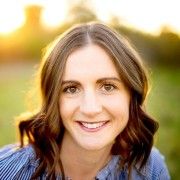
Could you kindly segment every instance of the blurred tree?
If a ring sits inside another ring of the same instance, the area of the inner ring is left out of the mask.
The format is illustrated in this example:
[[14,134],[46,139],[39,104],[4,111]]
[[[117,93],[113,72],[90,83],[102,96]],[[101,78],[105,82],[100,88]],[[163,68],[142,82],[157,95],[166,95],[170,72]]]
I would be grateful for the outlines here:
[[[26,19],[24,26],[24,27],[26,30],[30,30],[34,32],[35,32],[39,29],[42,29],[41,20],[42,7],[37,5],[29,5],[31,6],[27,6],[25,9],[25,13]],[[36,28],[36,31],[35,30]]]
[[[92,4],[90,0],[67,0],[69,7],[68,15],[63,24],[59,25],[56,29],[52,30],[46,29],[42,26],[41,21],[41,17],[42,7],[40,6],[34,5],[26,7],[25,10],[26,20],[24,25],[19,29],[10,35],[5,37],[0,35],[0,61],[7,58],[12,60],[23,59],[30,60],[35,59],[39,59],[41,56],[41,51],[50,41],[76,23],[80,23],[92,21],[98,21],[98,19],[95,12],[94,12]],[[127,37],[128,40],[134,44],[134,46],[143,58],[150,64],[170,65],[175,66],[180,66],[180,40],[179,36],[171,31],[167,26],[163,27],[161,32],[159,36],[155,36],[138,31],[124,26],[123,20],[119,17],[112,15],[109,22],[109,25],[116,29],[120,33]]]
[[2,39],[0,42],[0,51],[1,63],[3,60],[8,61],[15,61],[34,60],[38,59],[41,55],[41,51],[44,46],[51,40],[52,40],[52,33],[47,31],[42,25],[41,20],[42,7],[38,5],[30,5],[32,6],[27,6],[24,11],[25,11],[25,22],[21,28],[20,28],[10,35],[6,37],[2,37]]
[[161,63],[162,63],[169,66],[170,65],[175,66],[180,65],[180,37],[176,34],[171,31],[167,26],[164,26],[162,29],[160,34],[157,39],[156,49],[155,50],[157,57]]
[[93,8],[88,0],[85,1],[83,0],[76,1],[76,3],[74,3],[70,0],[68,1],[69,5],[69,8],[70,6],[67,18],[67,20],[70,24],[75,23],[82,23],[86,22],[93,21],[97,20],[97,17],[94,11],[93,12]]

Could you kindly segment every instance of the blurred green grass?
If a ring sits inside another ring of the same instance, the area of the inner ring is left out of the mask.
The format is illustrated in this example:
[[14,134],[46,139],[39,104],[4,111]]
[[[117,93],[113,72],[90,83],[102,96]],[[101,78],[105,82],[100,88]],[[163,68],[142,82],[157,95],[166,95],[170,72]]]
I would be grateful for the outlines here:
[[159,132],[158,130],[156,141],[156,145],[165,156],[168,167],[169,167],[172,179],[179,179],[180,175],[180,147],[179,143],[180,135],[180,82],[180,72],[178,67],[176,68],[160,67],[158,68],[154,68],[151,77],[151,91],[148,97],[148,101],[147,106],[148,112],[159,121],[160,125]]
[[26,96],[27,91],[29,91],[31,84],[31,80],[32,76],[34,73],[34,67],[35,65],[31,63],[25,64],[19,63],[21,64],[1,64],[0,67],[0,146],[17,141],[17,133],[16,124],[14,118],[26,110],[27,107],[25,102]]
[[[154,68],[153,66],[151,76],[151,90],[147,102],[147,111],[156,119],[160,122],[160,128],[156,137],[156,145],[165,156],[167,164],[171,173],[172,179],[178,179],[180,176],[180,147],[179,143],[180,135],[180,111],[179,107],[180,103],[180,72],[178,69],[174,69],[165,67]],[[25,103],[26,93],[30,89],[32,76],[35,70],[34,64],[12,64],[0,66],[0,146],[7,144],[12,143],[18,140],[16,135],[17,129],[15,124],[14,117],[25,111],[27,107]]]

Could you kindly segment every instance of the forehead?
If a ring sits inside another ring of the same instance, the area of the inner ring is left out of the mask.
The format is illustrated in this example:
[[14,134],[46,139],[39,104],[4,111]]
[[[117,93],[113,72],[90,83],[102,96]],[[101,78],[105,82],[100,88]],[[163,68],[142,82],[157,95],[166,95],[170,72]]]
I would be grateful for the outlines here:
[[81,48],[80,48],[72,53],[70,55],[67,59],[66,65],[65,67],[64,78],[67,79],[72,78],[70,79],[80,76],[100,76],[105,77],[112,76],[117,77],[119,76],[117,70],[111,57],[106,53],[104,49],[103,49],[97,45],[92,44]]

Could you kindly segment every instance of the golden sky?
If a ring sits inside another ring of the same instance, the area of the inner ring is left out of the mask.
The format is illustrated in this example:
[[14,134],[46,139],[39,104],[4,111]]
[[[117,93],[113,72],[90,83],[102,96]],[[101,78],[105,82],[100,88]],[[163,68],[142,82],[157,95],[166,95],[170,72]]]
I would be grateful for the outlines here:
[[[120,18],[120,22],[131,27],[150,33],[157,33],[162,25],[167,25],[174,31],[180,33],[180,12],[179,14],[180,0],[86,0],[90,5],[90,7],[94,9],[99,18],[103,21],[108,21],[110,15],[116,15]],[[26,5],[33,4],[39,4],[43,6],[43,10],[42,19],[43,23],[48,26],[55,26],[63,22],[67,14],[67,11],[71,3],[72,4],[78,0],[6,0],[4,1],[0,1],[0,33],[7,33],[11,32],[19,27],[24,23],[25,19],[23,9]]]

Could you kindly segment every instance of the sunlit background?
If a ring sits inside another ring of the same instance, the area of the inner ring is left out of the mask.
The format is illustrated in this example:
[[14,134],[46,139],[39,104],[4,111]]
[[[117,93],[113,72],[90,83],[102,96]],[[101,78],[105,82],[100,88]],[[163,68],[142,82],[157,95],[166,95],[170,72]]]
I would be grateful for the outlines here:
[[[99,19],[106,22],[110,20],[111,16],[116,16],[120,19],[123,24],[137,29],[143,31],[151,33],[156,33],[160,32],[162,26],[168,26],[173,31],[179,33],[180,31],[180,15],[179,10],[180,2],[177,0],[153,0],[149,1],[143,0],[139,0],[135,1],[131,0],[89,0],[81,1],[94,11]],[[49,27],[56,27],[63,23],[67,17],[68,11],[72,5],[77,3],[78,0],[19,0],[7,0],[1,3],[0,10],[0,33],[5,34],[12,32],[23,25],[26,19],[24,9],[26,6],[34,4],[42,7],[42,13],[40,19],[42,25]]]
[[27,96],[27,92],[34,88],[33,81],[35,71],[41,59],[43,48],[56,37],[62,33],[68,28],[77,23],[93,21],[101,21],[116,29],[120,33],[128,38],[131,43],[135,46],[149,68],[151,83],[151,91],[148,97],[147,104],[147,110],[152,116],[158,120],[160,124],[160,128],[157,134],[155,144],[165,156],[172,178],[177,180],[180,175],[180,147],[179,143],[180,133],[180,113],[179,111],[180,103],[180,13],[179,9],[180,5],[180,0],[107,0],[6,0],[0,2],[0,146],[17,141],[18,140],[16,135],[17,129],[15,124],[14,117],[27,110],[29,106],[26,101],[31,102]]

